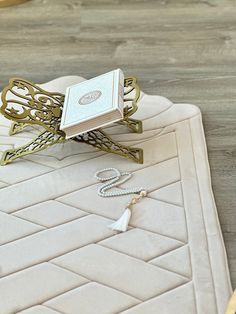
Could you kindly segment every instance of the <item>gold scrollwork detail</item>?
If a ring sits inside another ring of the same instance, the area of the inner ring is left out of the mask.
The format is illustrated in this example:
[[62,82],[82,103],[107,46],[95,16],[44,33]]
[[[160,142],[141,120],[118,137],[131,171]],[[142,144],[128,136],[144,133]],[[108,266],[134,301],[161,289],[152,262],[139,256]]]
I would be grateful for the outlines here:
[[9,84],[3,89],[1,99],[2,97],[2,105],[0,109],[1,113],[7,118],[16,122],[41,125],[47,130],[55,134],[64,134],[59,128],[62,112],[64,101],[64,95],[60,93],[54,93],[46,91],[42,89],[38,86],[26,80],[18,78],[14,78],[9,80]]
[[[38,86],[26,80],[18,78],[12,78],[3,90],[1,96],[2,104],[0,111],[5,117],[13,121],[9,134],[13,135],[20,132],[28,125],[38,125],[46,129],[34,139],[27,144],[17,148],[4,151],[0,164],[4,165],[20,157],[37,152],[50,146],[60,142],[65,141],[65,133],[59,129],[64,101],[65,96],[61,93],[51,92],[44,90]],[[104,151],[120,155],[135,161],[139,163],[143,163],[143,153],[142,149],[125,146],[115,141],[100,128],[72,138],[74,141],[86,143]],[[124,92],[124,101],[126,105],[124,109],[124,118],[117,123],[125,125],[134,132],[142,133],[142,122],[138,120],[129,117],[138,109],[137,104],[140,94],[139,88],[136,82],[136,78],[129,77],[124,80],[125,91]]]

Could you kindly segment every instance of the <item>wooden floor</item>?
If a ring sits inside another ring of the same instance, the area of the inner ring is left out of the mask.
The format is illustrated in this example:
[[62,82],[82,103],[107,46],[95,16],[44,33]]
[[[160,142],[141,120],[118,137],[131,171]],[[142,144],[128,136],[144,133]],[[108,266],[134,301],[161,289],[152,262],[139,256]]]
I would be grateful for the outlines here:
[[60,0],[33,0],[14,7],[0,9],[0,87],[4,86],[10,77],[19,76],[38,82],[45,82],[59,76],[74,74],[89,78],[120,66],[127,75],[136,75],[142,88],[147,93],[164,95],[175,102],[195,103],[202,109],[210,161],[213,187],[227,251],[233,287],[236,287],[236,0],[145,0],[86,0],[82,1]]

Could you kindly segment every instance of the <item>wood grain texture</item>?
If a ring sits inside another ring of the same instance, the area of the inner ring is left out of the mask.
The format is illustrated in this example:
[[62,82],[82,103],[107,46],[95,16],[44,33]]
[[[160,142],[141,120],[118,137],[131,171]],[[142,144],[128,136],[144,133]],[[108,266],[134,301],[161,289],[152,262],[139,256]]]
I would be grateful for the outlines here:
[[0,8],[2,7],[6,7],[14,5],[17,5],[22,3],[26,1],[29,1],[27,0],[0,0]]
[[87,0],[81,1],[59,0],[33,0],[17,6],[0,9],[0,87],[4,86],[11,76],[20,76],[38,83],[47,81],[59,76],[75,74],[89,78],[118,67],[122,68],[126,75],[136,75],[142,88],[147,93],[164,95],[175,102],[195,103],[202,109],[212,175],[212,183],[227,251],[233,287],[236,287],[236,87],[236,0],[145,0]]

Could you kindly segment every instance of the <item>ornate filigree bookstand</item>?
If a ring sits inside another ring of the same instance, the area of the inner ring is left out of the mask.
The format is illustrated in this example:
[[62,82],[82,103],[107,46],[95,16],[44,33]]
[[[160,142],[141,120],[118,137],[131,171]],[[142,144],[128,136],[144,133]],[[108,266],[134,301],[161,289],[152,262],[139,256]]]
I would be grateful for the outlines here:
[[[14,149],[6,150],[3,154],[0,164],[4,165],[20,157],[37,152],[57,143],[66,141],[64,132],[59,129],[63,105],[65,96],[61,93],[49,92],[26,80],[18,78],[14,78],[10,80],[8,85],[3,89],[1,98],[2,104],[0,111],[7,119],[13,120],[9,133],[11,135],[18,133],[24,128],[29,125],[40,125],[44,130],[34,139],[25,145]],[[93,146],[101,150],[123,156],[139,163],[143,163],[143,151],[139,148],[129,147],[121,144],[112,139],[103,129],[97,129],[71,138],[77,142],[82,142]],[[137,104],[140,94],[140,90],[134,77],[129,77],[124,80],[125,91],[124,92],[124,100],[126,105],[124,109],[124,119],[117,122],[127,127],[137,133],[142,133],[142,122],[138,120],[130,118],[138,108]]]

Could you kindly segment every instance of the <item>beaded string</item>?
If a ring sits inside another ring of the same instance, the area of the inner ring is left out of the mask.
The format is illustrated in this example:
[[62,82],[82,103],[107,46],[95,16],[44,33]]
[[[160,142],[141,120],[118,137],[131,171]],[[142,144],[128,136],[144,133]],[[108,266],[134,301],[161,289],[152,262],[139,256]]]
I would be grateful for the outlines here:
[[[132,198],[130,202],[127,205],[121,217],[116,221],[108,226],[110,229],[118,231],[123,232],[127,231],[129,222],[131,217],[131,207],[147,195],[147,191],[142,187],[124,188],[116,189],[112,191],[108,192],[108,190],[119,186],[131,178],[132,174],[128,172],[121,172],[115,168],[107,168],[100,170],[95,173],[95,178],[101,182],[105,182],[98,189],[98,195],[104,197],[111,197],[132,194],[140,194],[137,196]],[[109,172],[113,171],[114,174],[107,177],[103,177],[99,174],[110,171]]]
[[[101,182],[106,182],[99,187],[97,191],[99,196],[106,197],[111,197],[124,195],[135,194],[143,192],[146,192],[144,188],[142,187],[124,188],[120,189],[116,189],[110,192],[107,191],[113,188],[117,187],[129,180],[132,176],[132,174],[128,172],[120,172],[118,169],[114,168],[105,168],[101,170],[100,170],[95,173],[95,178]],[[112,176],[104,177],[100,176],[101,173],[107,172],[111,172],[111,171],[116,174],[110,175]],[[144,195],[144,193],[142,193],[142,198]],[[137,198],[138,201],[141,198]]]

